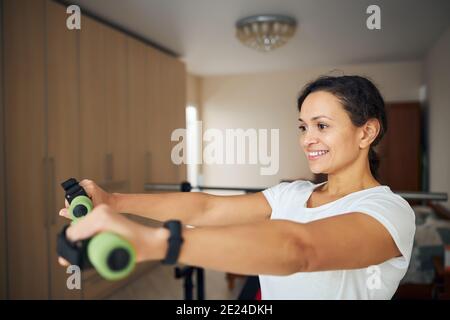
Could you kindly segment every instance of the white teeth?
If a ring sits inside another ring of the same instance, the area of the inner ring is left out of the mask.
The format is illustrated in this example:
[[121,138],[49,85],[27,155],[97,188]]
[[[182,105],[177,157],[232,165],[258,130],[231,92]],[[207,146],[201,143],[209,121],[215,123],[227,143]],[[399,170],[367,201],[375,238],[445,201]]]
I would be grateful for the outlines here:
[[318,156],[320,156],[325,154],[329,151],[320,150],[322,151],[319,151],[309,152],[308,155],[313,157]]

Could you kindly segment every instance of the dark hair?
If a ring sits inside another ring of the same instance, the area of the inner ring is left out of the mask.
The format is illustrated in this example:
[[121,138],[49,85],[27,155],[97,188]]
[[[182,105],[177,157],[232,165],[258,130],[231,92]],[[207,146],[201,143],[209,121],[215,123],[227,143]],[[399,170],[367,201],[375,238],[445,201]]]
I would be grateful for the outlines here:
[[359,76],[322,76],[306,85],[303,90],[298,99],[298,110],[300,111],[303,103],[307,96],[311,93],[319,91],[329,92],[338,98],[349,115],[351,121],[355,126],[360,127],[364,125],[369,119],[378,119],[380,124],[380,130],[377,136],[371,145],[368,153],[370,168],[372,175],[377,179],[380,160],[373,147],[378,144],[387,130],[387,121],[384,101],[379,91],[373,83],[366,78]]

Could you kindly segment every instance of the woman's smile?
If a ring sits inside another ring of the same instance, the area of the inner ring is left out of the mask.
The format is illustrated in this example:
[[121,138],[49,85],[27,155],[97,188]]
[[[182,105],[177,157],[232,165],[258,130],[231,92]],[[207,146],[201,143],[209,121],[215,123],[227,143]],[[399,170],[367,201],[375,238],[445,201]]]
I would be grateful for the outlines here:
[[327,150],[316,150],[312,151],[307,151],[306,153],[308,160],[310,160],[311,161],[320,159],[327,155],[330,152]]

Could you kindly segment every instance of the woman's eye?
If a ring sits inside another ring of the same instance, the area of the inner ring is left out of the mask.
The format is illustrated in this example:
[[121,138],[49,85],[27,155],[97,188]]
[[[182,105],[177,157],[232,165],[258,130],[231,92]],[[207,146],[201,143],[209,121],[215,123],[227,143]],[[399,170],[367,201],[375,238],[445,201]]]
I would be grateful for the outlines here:
[[325,124],[321,123],[318,124],[319,129],[322,129],[320,130],[327,128],[325,127],[329,127]]
[[306,130],[305,126],[301,125],[302,126],[299,126],[300,131],[304,132]]

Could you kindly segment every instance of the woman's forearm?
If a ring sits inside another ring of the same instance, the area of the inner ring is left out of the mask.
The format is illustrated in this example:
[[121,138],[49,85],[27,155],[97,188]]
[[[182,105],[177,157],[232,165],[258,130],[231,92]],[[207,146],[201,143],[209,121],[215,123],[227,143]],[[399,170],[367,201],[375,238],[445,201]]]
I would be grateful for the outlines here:
[[200,215],[204,213],[206,204],[207,195],[203,193],[188,193],[179,192],[175,193],[145,194],[129,194],[113,193],[113,207],[118,212],[133,214],[160,221],[165,221],[171,219],[176,219],[181,220],[183,224],[188,224]]
[[[302,241],[302,224],[279,220],[271,220],[271,221],[249,224],[227,226],[187,228],[183,229],[183,235],[184,241],[181,248],[179,259],[180,263],[233,273],[250,275],[261,274],[286,275],[306,270],[308,258],[311,253],[306,243]],[[157,240],[159,249],[155,250],[160,255],[157,259],[162,259],[167,249],[167,241],[168,233],[160,232],[159,235],[164,235]],[[154,246],[155,238],[149,240]]]

